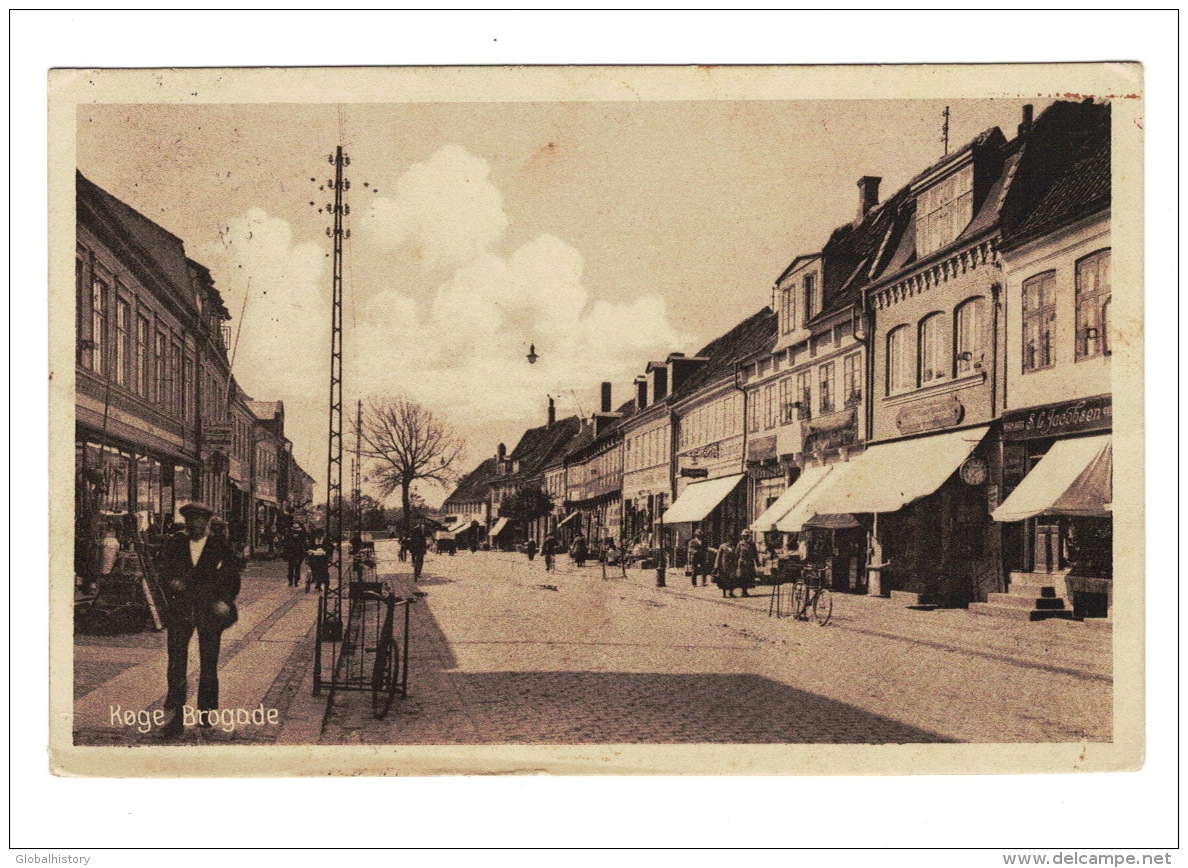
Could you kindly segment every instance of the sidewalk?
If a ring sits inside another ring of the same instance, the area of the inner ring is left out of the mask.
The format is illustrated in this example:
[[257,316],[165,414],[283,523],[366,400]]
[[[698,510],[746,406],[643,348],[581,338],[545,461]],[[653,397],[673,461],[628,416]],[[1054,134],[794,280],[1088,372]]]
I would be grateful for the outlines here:
[[[311,659],[318,595],[287,587],[284,561],[251,561],[244,571],[237,623],[223,633],[220,657],[220,706],[239,718],[207,730],[188,726],[183,738],[166,744],[224,743],[243,744],[271,744],[291,738],[308,738],[310,725],[316,725],[313,741],[321,725],[320,711],[314,724],[309,718],[312,710],[297,698],[310,690],[305,672]],[[166,690],[166,633],[146,632],[105,637],[75,634],[75,701],[73,726],[76,745],[135,745],[163,743],[158,724]],[[190,647],[189,703],[194,704],[198,672],[197,637]],[[264,712],[250,719],[262,705]],[[276,712],[267,722],[270,708]]]

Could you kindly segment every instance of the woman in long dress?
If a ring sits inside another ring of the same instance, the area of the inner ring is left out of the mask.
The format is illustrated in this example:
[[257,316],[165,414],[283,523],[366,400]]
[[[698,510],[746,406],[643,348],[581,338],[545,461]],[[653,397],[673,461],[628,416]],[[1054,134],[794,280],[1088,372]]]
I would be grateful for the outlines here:
[[723,597],[734,597],[734,591],[736,584],[738,564],[738,557],[736,548],[726,539],[718,549],[714,567],[714,582],[721,588]]

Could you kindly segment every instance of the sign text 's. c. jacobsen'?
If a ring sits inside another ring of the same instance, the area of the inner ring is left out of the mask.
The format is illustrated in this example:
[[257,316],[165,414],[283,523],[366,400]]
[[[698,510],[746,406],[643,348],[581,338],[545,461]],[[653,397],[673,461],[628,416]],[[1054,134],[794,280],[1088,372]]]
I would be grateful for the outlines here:
[[1112,396],[1106,395],[1007,413],[1003,417],[1003,438],[1017,440],[1048,437],[1069,433],[1108,429],[1112,427]]

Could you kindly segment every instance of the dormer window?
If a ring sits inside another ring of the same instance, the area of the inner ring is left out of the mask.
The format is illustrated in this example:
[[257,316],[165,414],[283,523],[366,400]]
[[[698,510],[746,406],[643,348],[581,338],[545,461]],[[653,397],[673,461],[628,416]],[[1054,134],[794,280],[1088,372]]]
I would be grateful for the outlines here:
[[920,193],[917,199],[916,215],[917,231],[917,252],[919,256],[926,256],[952,243],[971,221],[973,216],[973,191],[974,169],[972,163]]
[[816,280],[816,275],[811,273],[804,276],[803,281],[804,314],[806,323],[820,311],[821,303],[819,284]]

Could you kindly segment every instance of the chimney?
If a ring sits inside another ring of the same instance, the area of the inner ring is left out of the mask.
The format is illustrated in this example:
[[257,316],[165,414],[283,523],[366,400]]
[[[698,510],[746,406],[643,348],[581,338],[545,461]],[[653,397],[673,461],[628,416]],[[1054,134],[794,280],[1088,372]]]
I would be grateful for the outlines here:
[[506,459],[506,447],[504,443],[498,443],[497,456],[499,459],[501,461]]
[[1028,104],[1023,106],[1022,111],[1022,121],[1018,127],[1018,137],[1024,137],[1030,134],[1033,122],[1033,105]]
[[634,382],[636,389],[636,401],[637,409],[643,410],[648,404],[647,395],[647,377],[640,375],[635,378]]
[[612,387],[610,382],[601,382],[601,412],[608,413],[612,411]]
[[550,396],[548,400],[547,423],[550,428],[556,423],[556,412],[554,399]]
[[859,189],[859,201],[858,220],[864,218],[870,210],[878,204],[878,194],[881,177],[863,176],[858,180],[857,185]]

